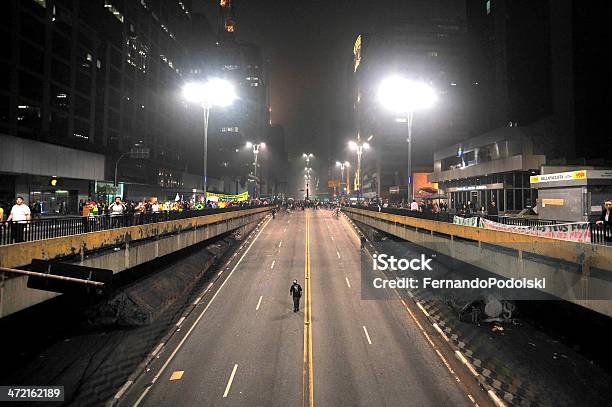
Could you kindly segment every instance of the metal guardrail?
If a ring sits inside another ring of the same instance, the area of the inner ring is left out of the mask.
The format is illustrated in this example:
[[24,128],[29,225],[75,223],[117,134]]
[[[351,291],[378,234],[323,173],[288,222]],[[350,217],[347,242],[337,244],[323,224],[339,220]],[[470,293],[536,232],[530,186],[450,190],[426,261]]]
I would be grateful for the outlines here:
[[0,222],[0,245],[7,245],[16,243],[47,239],[91,232],[95,232],[125,227],[185,219],[202,216],[254,208],[259,206],[242,206],[244,207],[212,208],[200,210],[178,211],[161,212],[157,213],[129,214],[118,216],[103,215],[84,217],[46,218],[35,219],[25,222]]
[[[465,214],[449,212],[437,212],[439,213],[412,211],[406,208],[381,208],[380,212],[422,219],[444,222],[449,223],[453,223],[454,216],[468,217],[479,217],[504,224],[518,226],[545,226],[566,223],[571,223],[571,221],[551,220],[547,220],[528,218],[521,218],[499,215]],[[593,222],[589,222],[589,226],[591,233],[591,244],[609,245],[612,244],[612,227],[601,224],[597,224]],[[372,206],[350,206],[356,208],[379,212],[379,208]]]

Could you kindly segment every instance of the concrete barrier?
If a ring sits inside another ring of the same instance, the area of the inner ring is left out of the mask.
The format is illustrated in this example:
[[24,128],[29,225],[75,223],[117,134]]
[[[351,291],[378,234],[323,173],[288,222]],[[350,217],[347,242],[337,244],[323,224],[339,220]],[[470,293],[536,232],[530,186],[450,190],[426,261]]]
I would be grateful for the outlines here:
[[[346,208],[345,213],[351,219],[423,247],[432,250],[506,278],[537,277],[545,277],[547,282],[546,293],[603,314],[612,317],[612,247],[579,243],[574,242],[452,224],[353,208]],[[573,291],[567,291],[568,287],[574,287]]]
[[[0,246],[0,266],[11,268],[27,266],[34,259],[52,260],[56,259],[77,264],[113,270],[117,273],[204,241],[260,220],[271,210],[267,206],[166,222],[121,228],[98,232],[87,233],[51,239]],[[0,318],[55,297],[57,293],[27,288],[27,277],[6,273],[0,273]]]

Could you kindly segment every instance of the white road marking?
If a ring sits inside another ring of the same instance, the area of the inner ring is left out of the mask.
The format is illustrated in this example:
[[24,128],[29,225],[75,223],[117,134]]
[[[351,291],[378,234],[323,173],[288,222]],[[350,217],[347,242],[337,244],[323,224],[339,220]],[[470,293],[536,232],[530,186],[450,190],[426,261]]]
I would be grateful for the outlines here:
[[262,296],[260,296],[260,297],[257,304],[256,308],[256,312],[259,308],[262,300]]
[[416,303],[417,305],[426,316],[429,316],[428,312],[426,310],[421,304],[421,303],[417,301]]
[[370,345],[372,344],[371,340],[366,327],[364,326],[363,325],[363,330],[366,336],[367,340]]
[[351,288],[350,281],[349,283],[348,277],[345,277],[346,282],[349,288]]
[[176,326],[180,326],[185,319],[185,318],[183,315],[176,324]]
[[[262,227],[235,265],[228,276],[223,282],[211,299],[182,339],[155,376],[153,378],[150,383],[133,405],[133,407],[137,407],[141,403],[144,398],[176,355],[207,311],[228,280],[230,279],[233,273],[241,263],[244,258],[248,253],[253,245],[257,240],[270,220],[268,220]],[[200,301],[201,297],[195,303]]]
[[270,269],[273,269],[275,264],[275,260],[274,259],[271,265]]
[[282,245],[282,241],[280,241],[278,247],[280,248]]
[[122,397],[125,392],[133,382],[130,380],[128,381],[127,381],[117,393],[114,397],[117,401],[118,400]]
[[337,250],[337,256],[340,260],[341,257],[339,252]]
[[222,398],[226,398],[227,397],[237,369],[238,365],[239,364],[235,364],[231,374],[224,393]]

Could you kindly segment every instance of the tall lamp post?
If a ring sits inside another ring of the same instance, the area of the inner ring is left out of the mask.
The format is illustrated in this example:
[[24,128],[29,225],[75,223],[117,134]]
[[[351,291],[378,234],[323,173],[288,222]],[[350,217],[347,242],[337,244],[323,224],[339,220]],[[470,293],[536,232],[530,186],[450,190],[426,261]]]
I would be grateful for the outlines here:
[[303,153],[302,156],[305,160],[306,162],[306,166],[305,170],[307,171],[307,175],[305,175],[306,183],[306,200],[309,200],[309,187],[310,175],[310,171],[312,171],[312,168],[309,168],[309,164],[311,159],[314,158],[314,154],[310,153]]
[[368,150],[370,147],[369,143],[362,140],[358,134],[357,141],[349,141],[349,148],[357,153],[357,168],[355,178],[355,182],[358,192],[360,198],[362,191],[361,176],[361,157],[364,150]]
[[379,99],[385,108],[391,111],[405,115],[405,119],[407,126],[408,159],[407,162],[407,181],[409,192],[409,201],[413,200],[412,173],[412,135],[414,111],[418,109],[427,108],[433,105],[437,101],[437,96],[435,92],[430,86],[425,83],[412,81],[398,76],[393,76],[384,80],[381,84],[379,90]]
[[[246,145],[247,148],[251,148],[254,155],[254,163],[253,161],[254,168],[254,182],[255,184],[253,198],[257,198],[259,190],[257,185],[258,181],[257,175],[258,161],[258,156],[260,149],[265,149],[266,145],[264,142],[256,143],[247,142]],[[261,187],[261,182],[260,185]]]
[[336,164],[337,167],[340,167],[341,173],[340,196],[341,195],[342,197],[344,190],[343,184],[345,184],[344,181],[344,171],[346,167],[347,169],[350,165],[348,161],[341,162],[337,161]]
[[190,82],[185,84],[183,88],[183,97],[190,102],[197,103],[202,107],[203,111],[204,128],[203,133],[204,142],[203,149],[203,190],[205,202],[207,201],[207,158],[208,128],[210,111],[213,106],[224,107],[231,105],[236,98],[236,96],[233,85],[228,81],[221,79],[212,79],[205,82]]
[[304,175],[306,186],[306,199],[308,202],[310,193],[309,195],[310,184],[312,172],[312,168],[308,167],[305,167],[305,175]]

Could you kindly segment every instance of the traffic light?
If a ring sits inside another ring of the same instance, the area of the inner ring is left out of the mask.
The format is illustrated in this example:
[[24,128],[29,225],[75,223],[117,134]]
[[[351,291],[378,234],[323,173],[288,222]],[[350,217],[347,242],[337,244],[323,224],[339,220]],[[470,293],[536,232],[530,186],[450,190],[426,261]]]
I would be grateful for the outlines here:
[[57,187],[58,183],[58,179],[55,177],[54,177],[49,180],[49,185],[54,188]]

